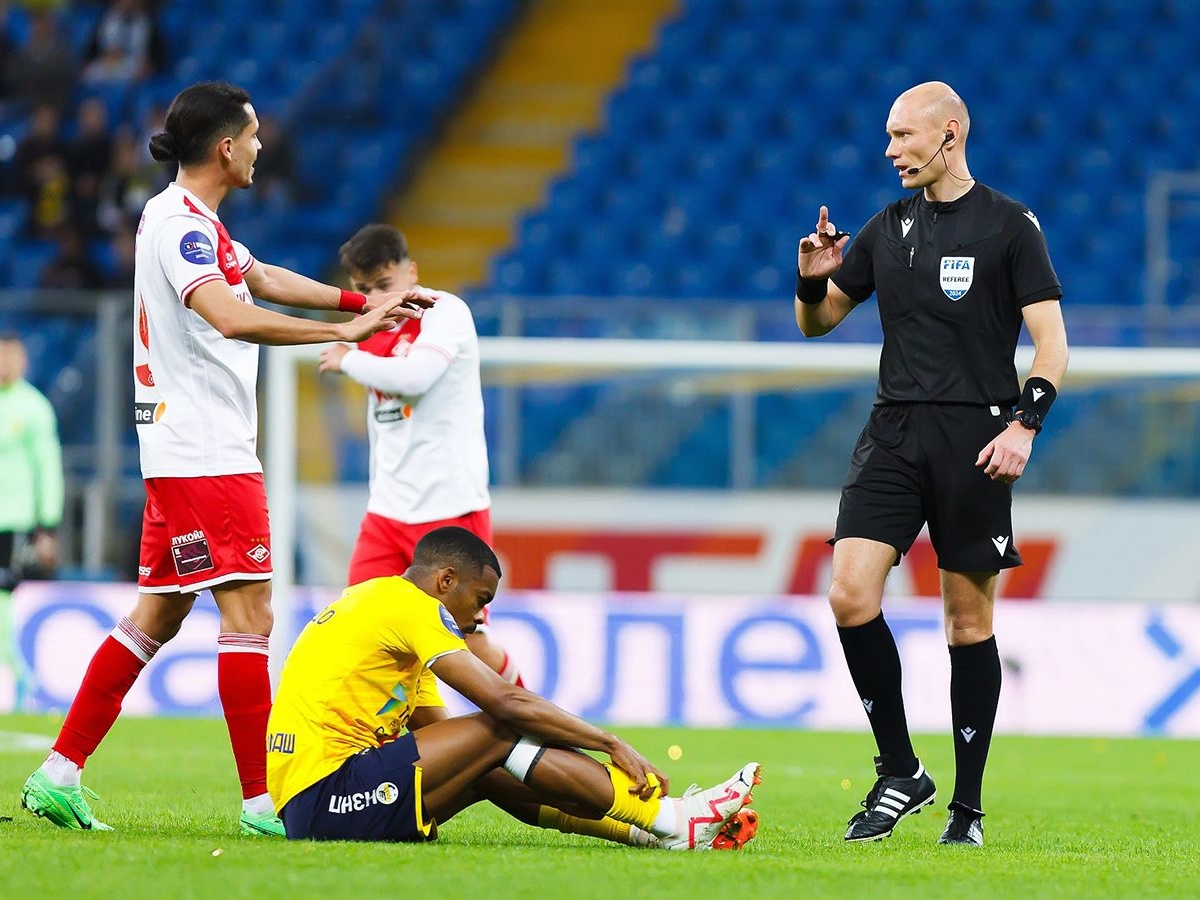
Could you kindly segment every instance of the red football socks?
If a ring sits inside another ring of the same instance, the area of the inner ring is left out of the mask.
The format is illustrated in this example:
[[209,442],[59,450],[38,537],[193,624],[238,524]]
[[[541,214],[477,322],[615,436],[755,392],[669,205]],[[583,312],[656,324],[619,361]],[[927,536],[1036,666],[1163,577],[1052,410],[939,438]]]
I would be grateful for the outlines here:
[[94,654],[55,743],[53,749],[82,768],[108,733],[120,712],[124,698],[145,666],[161,646],[125,617],[118,624]]
[[262,635],[225,633],[218,637],[218,688],[244,800],[266,793],[266,730],[271,707],[271,693],[268,669],[268,638]]

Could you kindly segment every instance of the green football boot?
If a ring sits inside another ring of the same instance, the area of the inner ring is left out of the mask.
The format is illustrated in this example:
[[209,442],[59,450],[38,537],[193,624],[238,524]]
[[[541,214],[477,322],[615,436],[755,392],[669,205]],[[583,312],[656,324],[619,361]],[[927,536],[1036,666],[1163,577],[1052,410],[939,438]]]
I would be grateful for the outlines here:
[[97,795],[89,789],[81,786],[64,787],[52,784],[40,769],[29,776],[22,789],[22,806],[37,816],[45,818],[60,827],[79,830],[112,831],[110,826],[96,819],[90,808],[85,795],[97,800]]
[[240,831],[242,835],[282,837],[286,837],[284,825],[279,817],[273,812],[255,814],[243,811],[240,818]]

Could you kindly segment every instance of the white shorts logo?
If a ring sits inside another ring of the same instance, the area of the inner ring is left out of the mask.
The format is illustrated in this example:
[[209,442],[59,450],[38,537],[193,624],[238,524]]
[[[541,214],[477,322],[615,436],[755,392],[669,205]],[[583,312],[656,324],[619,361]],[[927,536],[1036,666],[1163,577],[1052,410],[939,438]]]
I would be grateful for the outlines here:
[[399,799],[400,793],[396,785],[391,782],[383,782],[372,791],[358,792],[346,795],[331,795],[328,811],[334,814],[346,814],[364,810],[375,805],[392,805]]
[[399,797],[399,792],[397,786],[393,783],[389,782],[385,782],[376,787],[375,796],[378,802],[385,805],[390,805],[396,802]]
[[958,301],[968,292],[972,284],[975,257],[942,257],[940,267],[940,285],[945,295],[952,301]]
[[247,552],[247,556],[257,563],[261,563],[270,555],[270,551],[262,544],[258,543]]

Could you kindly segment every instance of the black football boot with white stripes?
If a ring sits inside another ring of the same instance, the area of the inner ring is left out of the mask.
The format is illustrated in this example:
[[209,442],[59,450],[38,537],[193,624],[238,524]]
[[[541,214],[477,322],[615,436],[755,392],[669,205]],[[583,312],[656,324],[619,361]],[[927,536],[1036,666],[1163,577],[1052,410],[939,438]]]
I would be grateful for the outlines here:
[[917,772],[910,776],[900,776],[889,774],[884,757],[875,757],[878,780],[861,804],[865,808],[850,819],[844,839],[848,842],[868,842],[882,839],[891,835],[897,823],[903,818],[914,813],[919,813],[921,808],[932,803],[936,796],[935,784],[918,760]]
[[938,844],[952,844],[982,847],[984,842],[982,823],[983,813],[956,801],[949,803],[949,814],[944,831],[939,839]]

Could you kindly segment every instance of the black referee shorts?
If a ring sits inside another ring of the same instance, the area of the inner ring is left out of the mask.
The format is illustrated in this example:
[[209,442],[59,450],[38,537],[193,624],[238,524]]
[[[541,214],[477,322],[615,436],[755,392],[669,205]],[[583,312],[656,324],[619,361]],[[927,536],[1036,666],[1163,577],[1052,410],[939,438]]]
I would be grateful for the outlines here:
[[1012,413],[1005,408],[944,404],[895,404],[876,406],[858,440],[843,489],[833,543],[845,537],[867,538],[894,546],[900,554],[907,553],[926,522],[940,569],[952,571],[994,571],[1023,564],[1013,542],[1011,513],[1012,485],[993,481],[974,463],[981,449],[1008,426]]

